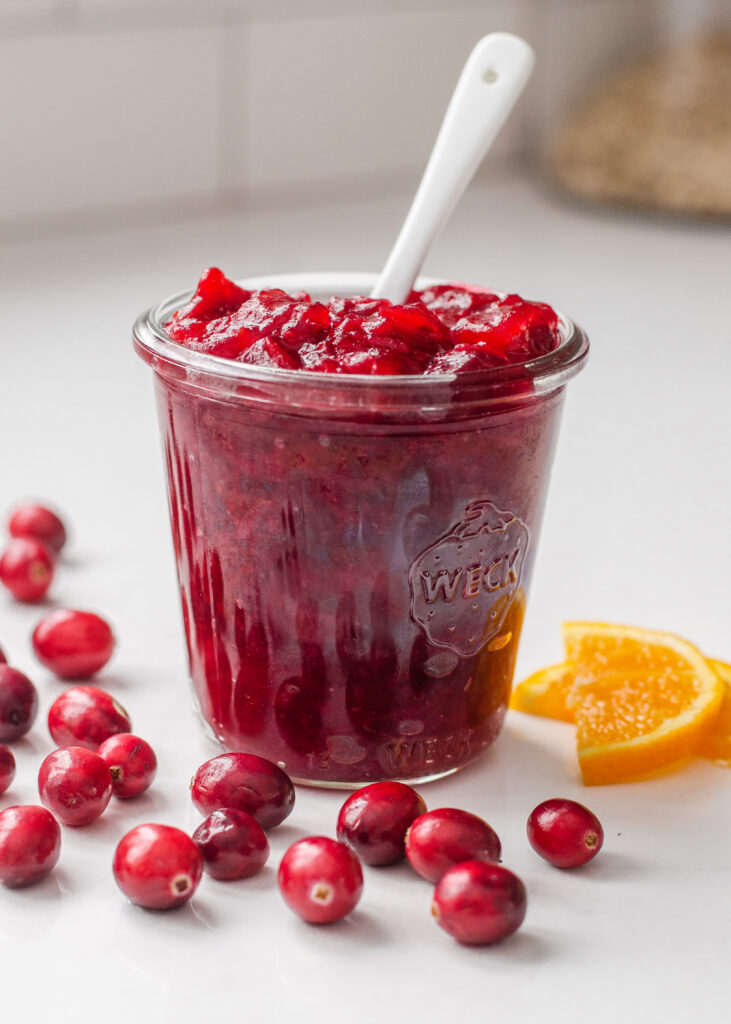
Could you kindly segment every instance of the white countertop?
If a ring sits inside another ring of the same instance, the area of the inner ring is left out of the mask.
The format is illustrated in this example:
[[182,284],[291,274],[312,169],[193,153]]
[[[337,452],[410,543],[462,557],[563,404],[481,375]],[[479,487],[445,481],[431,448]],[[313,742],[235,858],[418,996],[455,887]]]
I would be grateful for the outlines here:
[[[226,884],[205,878],[191,904],[178,912],[151,914],[134,908],[119,894],[111,875],[112,850],[123,833],[141,820],[161,821],[192,831],[199,821],[186,787],[195,766],[216,752],[191,714],[150,372],[131,352],[130,324],[144,306],[194,282],[201,268],[215,262],[234,276],[305,269],[370,269],[381,264],[408,199],[399,198],[243,215],[0,246],[2,513],[17,499],[37,495],[63,509],[74,535],[52,591],[53,602],[96,610],[110,618],[120,639],[117,655],[96,681],[117,695],[159,755],[160,771],[155,787],[139,800],[114,805],[87,829],[64,829],[61,863],[34,889],[0,892],[0,1016],[5,1020],[380,1022],[466,1020],[581,1022],[727,1020],[730,951],[731,773],[701,760],[662,778],[624,786],[583,789],[577,775],[571,727],[511,713],[499,742],[471,769],[422,789],[429,806],[461,806],[484,816],[502,836],[505,863],[525,879],[530,903],[524,928],[500,946],[473,949],[457,946],[429,917],[431,888],[406,866],[366,870],[365,896],[353,918],[331,927],[309,928],[290,913],[276,892],[276,865],[288,843],[306,834],[332,832],[342,794],[299,788],[293,816],[271,835],[271,862],[256,879]],[[719,227],[646,221],[565,207],[526,184],[504,182],[472,189],[430,260],[427,272],[514,290],[551,302],[584,325],[593,343],[589,365],[570,388],[519,661],[519,675],[560,658],[559,623],[568,617],[607,619],[678,631],[715,656],[731,660],[728,539],[731,345],[728,309],[729,233]],[[605,824],[605,848],[594,863],[574,873],[556,871],[531,852],[524,823],[534,804],[553,794],[586,801]],[[19,775],[0,805],[38,801],[35,780],[40,759],[53,748],[43,717],[62,686],[34,662],[28,636],[41,611],[0,596],[0,643],[39,686],[43,710],[27,739],[15,745]]]

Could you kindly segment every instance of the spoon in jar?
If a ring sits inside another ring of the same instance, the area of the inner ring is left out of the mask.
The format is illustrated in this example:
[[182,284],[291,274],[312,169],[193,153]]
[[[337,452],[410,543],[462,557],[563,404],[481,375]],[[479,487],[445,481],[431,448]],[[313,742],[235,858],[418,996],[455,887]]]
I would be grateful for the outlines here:
[[396,303],[404,302],[411,290],[429,249],[446,222],[526,85],[534,65],[534,51],[523,39],[509,33],[490,33],[477,43],[467,60],[454,91],[421,181],[394,246],[371,294],[371,298],[384,298]]

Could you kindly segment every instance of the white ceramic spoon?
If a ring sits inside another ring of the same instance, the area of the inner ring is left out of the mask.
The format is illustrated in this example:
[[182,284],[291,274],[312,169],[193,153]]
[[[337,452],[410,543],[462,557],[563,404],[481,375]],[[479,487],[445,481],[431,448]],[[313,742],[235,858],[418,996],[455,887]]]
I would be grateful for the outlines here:
[[400,303],[408,296],[430,247],[447,220],[527,83],[534,65],[533,49],[522,38],[506,33],[492,33],[482,38],[473,49],[463,69],[452,97],[418,189],[398,237],[371,295]]

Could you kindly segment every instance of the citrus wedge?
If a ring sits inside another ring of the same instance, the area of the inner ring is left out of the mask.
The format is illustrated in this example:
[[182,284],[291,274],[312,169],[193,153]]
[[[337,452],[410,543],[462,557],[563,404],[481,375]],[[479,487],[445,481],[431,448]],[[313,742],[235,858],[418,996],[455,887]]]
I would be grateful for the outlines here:
[[696,751],[699,755],[710,759],[717,764],[731,767],[731,665],[717,660],[710,660],[710,664],[723,682],[723,695],[719,711],[707,732],[702,735]]
[[516,685],[511,695],[509,708],[527,713],[573,723],[574,719],[573,709],[567,706],[567,697],[575,677],[575,665],[565,662],[541,669]]
[[577,668],[567,699],[577,725],[577,750],[583,782],[590,785],[628,781],[665,769],[693,754],[719,714],[725,684],[696,647],[672,634],[626,626],[589,622],[568,622],[562,627],[567,657]]

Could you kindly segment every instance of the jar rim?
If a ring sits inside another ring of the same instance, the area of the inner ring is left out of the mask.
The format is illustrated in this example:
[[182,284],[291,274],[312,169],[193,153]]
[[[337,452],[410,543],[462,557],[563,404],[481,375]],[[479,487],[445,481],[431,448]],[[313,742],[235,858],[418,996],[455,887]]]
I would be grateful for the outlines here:
[[[557,311],[561,341],[556,349],[532,360],[500,367],[450,373],[407,375],[338,374],[298,369],[294,370],[243,363],[208,354],[193,351],[171,339],[162,325],[191,298],[193,291],[187,290],[170,296],[141,314],[134,324],[133,339],[136,352],[159,373],[177,378],[194,387],[220,387],[234,398],[239,386],[287,389],[287,405],[299,405],[298,397],[307,405],[351,404],[361,407],[378,395],[399,406],[485,404],[510,401],[510,389],[505,386],[512,381],[532,382],[531,398],[549,394],[560,388],[581,369],[588,353],[589,341],[582,328]],[[241,279],[235,282],[248,290],[277,287],[289,292],[303,290],[316,297],[329,297],[333,295],[368,295],[378,276],[373,272],[311,272],[279,274]],[[414,286],[422,289],[443,282],[438,279],[421,277]],[[518,398],[525,402],[525,390]],[[495,291],[500,298],[508,293]]]

